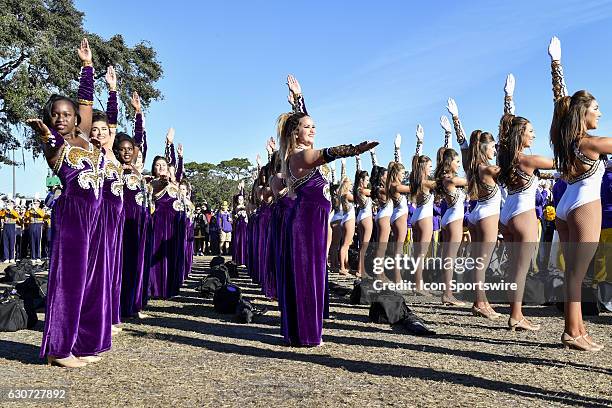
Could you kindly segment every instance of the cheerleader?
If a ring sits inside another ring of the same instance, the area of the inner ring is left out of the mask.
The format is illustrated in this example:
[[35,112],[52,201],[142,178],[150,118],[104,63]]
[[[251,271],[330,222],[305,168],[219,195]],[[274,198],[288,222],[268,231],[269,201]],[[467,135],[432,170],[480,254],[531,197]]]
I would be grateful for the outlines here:
[[342,241],[340,249],[340,268],[339,273],[346,276],[350,275],[349,248],[353,240],[355,229],[355,222],[354,197],[351,193],[352,186],[349,178],[346,177],[342,179],[338,192],[340,203],[344,216],[341,221],[342,233]]
[[359,207],[359,212],[357,216],[359,243],[359,263],[357,277],[365,276],[365,255],[367,251],[371,237],[373,228],[372,215],[372,208],[371,191],[369,187],[370,179],[368,172],[357,169],[355,176],[355,180],[353,190],[353,195]]
[[612,138],[591,136],[588,131],[597,129],[601,112],[596,98],[585,90],[578,91],[571,96],[567,96],[560,63],[561,49],[559,39],[553,38],[549,47],[549,52],[552,62],[553,84],[556,102],[550,133],[555,159],[562,176],[567,182],[567,187],[556,208],[556,225],[562,245],[565,261],[565,288],[566,292],[565,311],[565,328],[561,340],[565,347],[585,351],[599,351],[603,349],[602,345],[596,343],[589,335],[582,319],[581,300],[582,282],[597,248],[601,230],[602,210],[600,193],[602,178],[605,172],[605,155],[612,154]]

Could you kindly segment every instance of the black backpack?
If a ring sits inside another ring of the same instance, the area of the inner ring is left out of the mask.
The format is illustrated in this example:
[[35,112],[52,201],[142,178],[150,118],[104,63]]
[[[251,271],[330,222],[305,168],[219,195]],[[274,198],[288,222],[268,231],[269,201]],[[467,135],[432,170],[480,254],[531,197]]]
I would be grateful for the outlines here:
[[14,293],[11,292],[7,289],[4,294],[0,298],[0,332],[14,332],[28,327],[28,316],[24,306],[24,302]]
[[8,266],[5,270],[5,277],[3,278],[3,282],[18,282],[23,281],[27,278],[29,274],[29,270],[26,269],[22,263]]
[[220,289],[215,292],[213,300],[214,310],[219,313],[224,314],[234,314],[239,303],[241,299],[241,291],[239,287],[235,285],[231,284],[225,284]]
[[208,276],[218,278],[222,285],[223,285],[231,282],[230,277],[228,270],[228,269],[225,265],[221,264],[222,265],[217,265],[211,269]]
[[209,276],[204,277],[206,278],[201,279],[196,289],[200,294],[201,297],[205,298],[209,298],[213,296],[215,292],[223,286],[223,285],[217,277]]
[[27,328],[33,328],[38,321],[37,315],[37,311],[41,311],[44,312],[46,303],[47,291],[47,277],[36,277],[33,272],[30,272],[30,276],[24,281],[15,285],[15,289],[21,300],[23,300],[25,309],[28,317]]

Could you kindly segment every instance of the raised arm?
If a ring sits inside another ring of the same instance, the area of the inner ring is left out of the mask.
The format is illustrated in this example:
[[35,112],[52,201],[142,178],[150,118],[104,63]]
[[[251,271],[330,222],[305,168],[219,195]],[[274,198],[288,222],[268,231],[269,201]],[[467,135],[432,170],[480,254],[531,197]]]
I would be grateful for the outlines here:
[[94,85],[94,73],[91,50],[88,41],[85,37],[81,42],[80,46],[78,49],[78,55],[82,63],[82,65],[78,93],[79,115],[81,119],[79,126],[80,131],[88,138],[91,130],[93,109]]
[[173,128],[170,128],[167,133],[166,138],[166,143],[165,156],[169,166],[175,166],[176,164],[176,157],[174,145],[173,143],[174,139],[174,134],[175,132]]
[[378,165],[378,162],[375,149],[371,149],[370,151],[372,167],[373,168]]
[[418,124],[417,126],[416,133],[416,150],[415,154],[418,156],[422,156],[422,148],[424,137],[424,130],[422,126],[423,125]]
[[515,79],[512,73],[509,73],[506,79],[504,90],[505,94],[504,103],[504,114],[513,114],[514,116],[515,110],[515,105],[513,99],[513,94],[515,87]]
[[469,145],[464,132],[459,116],[458,107],[454,99],[449,98],[447,102],[447,111],[451,114],[453,125],[455,132],[457,141],[461,151],[462,161],[463,168],[467,170],[469,167]]
[[[135,111],[134,135],[134,139],[135,143],[140,150],[142,154],[143,162],[144,163],[146,156],[146,135],[144,131],[144,120],[141,109],[141,104],[140,99],[138,93],[134,91],[131,100],[131,104]],[[134,163],[136,159],[136,155],[134,156]]]
[[340,182],[341,182],[347,177],[346,166],[346,159],[342,159],[341,162],[341,175]]
[[447,148],[452,148],[452,139],[451,141],[452,129],[450,123],[447,117],[443,115],[443,116],[440,117],[440,124],[444,131],[444,147]]
[[359,155],[357,155],[356,157],[355,155],[356,165],[356,169],[358,172],[362,170],[361,163],[361,159]]
[[177,151],[178,155],[178,161],[176,171],[176,177],[177,183],[181,181],[184,174],[183,150],[183,145],[179,143]]
[[117,90],[117,79],[115,71],[113,67],[109,66],[105,77],[108,87],[109,92],[106,111],[108,122],[110,135],[113,139],[116,134],[117,123],[118,113]]
[[397,163],[402,163],[401,156],[400,145],[401,147],[401,135],[397,132],[394,142],[394,161]]
[[296,78],[292,75],[288,75],[287,82],[290,91],[289,100],[292,106],[294,113],[300,112],[308,115],[304,99],[300,85]]
[[556,102],[563,97],[567,95],[567,90],[564,78],[563,69],[561,63],[561,46],[560,41],[556,36],[551,39],[548,49],[549,56],[551,57],[551,64],[552,86],[554,101]]

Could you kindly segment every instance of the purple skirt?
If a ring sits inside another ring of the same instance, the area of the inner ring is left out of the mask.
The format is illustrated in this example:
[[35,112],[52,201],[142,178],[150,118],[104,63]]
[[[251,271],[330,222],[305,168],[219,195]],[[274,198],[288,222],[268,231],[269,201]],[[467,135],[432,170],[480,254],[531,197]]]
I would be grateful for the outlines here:
[[234,223],[233,227],[232,240],[232,249],[233,261],[238,265],[246,265],[248,256],[248,225],[246,219],[243,217],[237,217]]
[[146,209],[133,203],[129,206],[126,201],[124,204],[124,212],[125,218],[123,234],[123,258],[122,273],[121,296],[121,317],[131,317],[137,314],[143,308],[143,293],[144,287],[146,258],[145,253],[147,241],[147,226],[148,218]]

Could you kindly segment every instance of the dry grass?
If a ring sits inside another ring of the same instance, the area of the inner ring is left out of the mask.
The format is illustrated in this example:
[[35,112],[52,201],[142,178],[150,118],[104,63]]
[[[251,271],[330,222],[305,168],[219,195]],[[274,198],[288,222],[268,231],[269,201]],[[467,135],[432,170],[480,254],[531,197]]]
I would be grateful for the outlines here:
[[[123,323],[124,332],[114,338],[113,349],[105,354],[102,361],[79,370],[69,370],[42,365],[38,357],[43,321],[32,330],[0,334],[0,387],[46,388],[67,386],[70,400],[64,405],[81,407],[114,406],[398,406],[465,406],[520,405],[548,407],[570,405],[611,406],[612,361],[610,357],[612,328],[610,314],[591,319],[588,324],[594,338],[606,345],[605,351],[591,354],[563,350],[559,342],[564,320],[550,307],[529,307],[525,313],[544,326],[540,333],[512,333],[505,328],[506,321],[492,322],[471,316],[468,309],[444,307],[427,298],[409,306],[435,327],[438,334],[435,338],[419,338],[369,323],[367,306],[350,306],[345,299],[331,296],[332,319],[324,324],[324,346],[317,348],[291,348],[283,346],[279,331],[279,315],[275,303],[266,301],[244,274],[237,281],[247,297],[259,305],[267,304],[272,310],[251,326],[234,323],[231,316],[220,316],[213,311],[211,301],[197,297],[192,287],[203,273],[210,258],[197,258],[191,279],[178,297],[170,301],[152,301],[147,311],[151,318]],[[334,281],[347,285],[351,283],[334,276]],[[508,308],[498,307],[497,311],[508,314]]]

